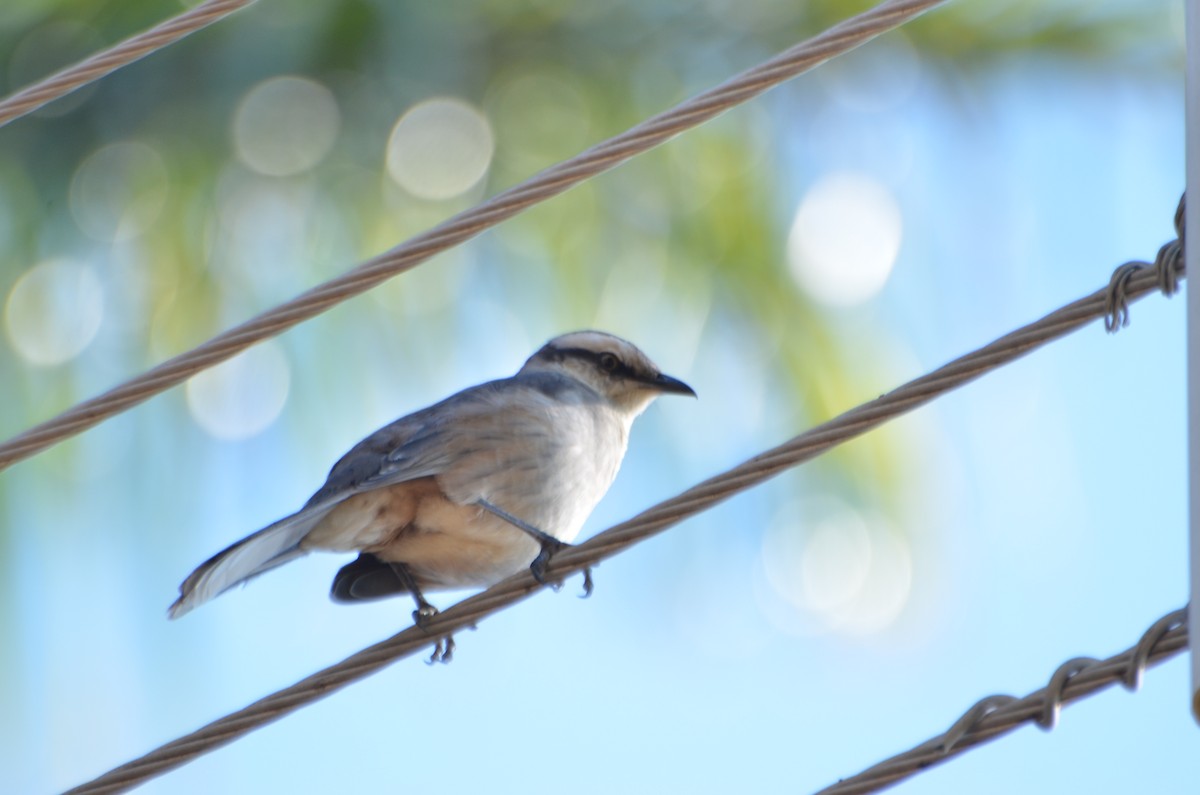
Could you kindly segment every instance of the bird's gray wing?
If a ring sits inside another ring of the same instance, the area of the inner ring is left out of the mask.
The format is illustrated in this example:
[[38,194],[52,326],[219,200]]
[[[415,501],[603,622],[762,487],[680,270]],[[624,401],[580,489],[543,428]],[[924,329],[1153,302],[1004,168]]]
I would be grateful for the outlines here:
[[582,399],[578,387],[560,376],[539,374],[495,381],[467,389],[433,406],[402,418],[366,437],[335,464],[325,482],[300,511],[282,519],[219,552],[195,570],[180,587],[180,597],[169,611],[175,618],[233,586],[305,553],[301,541],[339,503],[358,493],[436,475],[449,498],[463,505],[486,496],[481,489],[495,473],[533,468],[548,442],[546,416],[551,406]]
[[226,548],[201,565],[181,584],[179,597],[168,612],[173,619],[228,589],[304,554],[301,542],[338,504],[355,494],[384,486],[439,474],[454,460],[454,446],[446,442],[457,426],[446,417],[477,415],[487,410],[490,394],[497,388],[492,384],[485,384],[461,392],[440,403],[402,418],[368,436],[353,448],[334,465],[325,483],[298,512],[281,519]]
[[551,416],[564,405],[596,401],[600,396],[575,381],[559,374],[537,373],[493,381],[467,389],[433,406],[407,416],[383,428],[360,442],[333,467],[325,485],[310,499],[309,506],[333,505],[357,493],[435,475],[450,499],[463,505],[485,496],[479,489],[499,472],[533,469],[556,442]]
[[462,391],[439,403],[399,419],[363,439],[333,466],[324,485],[311,497],[304,508],[327,508],[355,494],[420,478],[440,475],[469,456],[476,455],[504,437],[503,430],[511,431],[498,411],[507,404],[514,391],[527,388],[510,378],[486,383]]

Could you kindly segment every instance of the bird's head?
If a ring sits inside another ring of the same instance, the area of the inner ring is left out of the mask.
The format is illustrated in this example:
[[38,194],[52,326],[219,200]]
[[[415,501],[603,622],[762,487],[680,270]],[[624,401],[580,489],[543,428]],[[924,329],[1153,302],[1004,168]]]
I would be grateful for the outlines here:
[[520,372],[552,371],[565,374],[581,382],[607,398],[613,405],[632,419],[642,412],[659,394],[669,393],[696,396],[694,390],[682,381],[664,374],[643,352],[630,342],[610,334],[597,331],[578,331],[551,339],[525,363]]

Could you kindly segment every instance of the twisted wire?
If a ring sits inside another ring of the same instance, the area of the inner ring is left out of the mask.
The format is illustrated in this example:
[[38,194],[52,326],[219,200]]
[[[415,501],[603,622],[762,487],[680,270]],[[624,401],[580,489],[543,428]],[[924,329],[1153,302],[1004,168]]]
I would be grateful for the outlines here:
[[[645,511],[640,514],[554,556],[547,567],[547,578],[552,582],[583,570],[780,472],[812,458],[1016,358],[1095,319],[1108,316],[1112,286],[1105,287],[897,389],[845,413]],[[435,655],[446,652],[447,641],[455,632],[475,625],[484,618],[523,599],[541,587],[529,572],[522,572],[429,618],[423,627],[411,627],[336,664],[71,790],[69,795],[93,795],[123,791],[231,741],[417,651],[433,646]],[[1124,302],[1133,301],[1160,287],[1158,272],[1146,269],[1131,274],[1122,284]],[[1085,679],[1087,671],[1067,681],[1063,694],[1073,694]],[[1182,275],[1183,259],[1178,254],[1172,268],[1176,275]]]
[[177,15],[144,32],[123,41],[14,94],[0,100],[0,127],[109,74],[223,18],[249,4],[255,0],[208,0],[193,8]]
[[515,215],[629,159],[706,120],[895,27],[945,0],[887,0],[874,8],[849,19],[751,69],[561,163],[554,166],[386,252],[151,369],[130,380],[0,444],[0,470],[55,443],[80,432],[163,391],[261,341],[275,335],[395,276]]
[[1152,267],[1157,275],[1159,289],[1168,297],[1178,292],[1178,281],[1174,263],[1182,258],[1185,242],[1186,194],[1180,198],[1174,218],[1174,226],[1177,237],[1160,247],[1154,262],[1130,261],[1115,269],[1110,280],[1109,294],[1106,311],[1105,328],[1112,334],[1129,323],[1129,310],[1124,296],[1125,286],[1134,273]]
[[1004,695],[988,696],[976,703],[944,733],[820,791],[816,795],[859,795],[880,790],[1030,722],[1048,730],[1054,728],[1061,707],[1118,683],[1132,691],[1138,688],[1146,668],[1177,654],[1188,647],[1186,607],[1168,614],[1153,624],[1132,648],[1102,661],[1084,657],[1072,659],[1059,666],[1046,686],[1021,698]]

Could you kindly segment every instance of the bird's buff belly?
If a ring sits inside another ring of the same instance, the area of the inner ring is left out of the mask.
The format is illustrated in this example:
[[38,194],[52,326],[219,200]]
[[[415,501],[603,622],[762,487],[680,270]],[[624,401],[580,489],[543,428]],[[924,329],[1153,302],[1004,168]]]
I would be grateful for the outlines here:
[[524,532],[475,505],[458,505],[447,499],[432,477],[353,495],[333,509],[303,540],[303,548],[337,551],[367,551],[386,561],[406,564],[422,589],[430,590],[488,586],[528,567],[539,551],[539,545]]

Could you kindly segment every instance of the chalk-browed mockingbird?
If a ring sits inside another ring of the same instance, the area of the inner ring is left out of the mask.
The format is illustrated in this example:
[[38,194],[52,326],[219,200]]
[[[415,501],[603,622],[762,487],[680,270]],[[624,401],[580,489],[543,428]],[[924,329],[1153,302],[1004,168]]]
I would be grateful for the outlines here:
[[489,586],[529,565],[540,582],[551,554],[576,538],[587,516],[610,486],[622,462],[632,421],[661,393],[696,395],[688,385],[662,373],[634,344],[600,331],[581,331],[554,338],[533,355],[515,376],[471,387],[435,405],[402,418],[368,436],[334,465],[323,487],[297,512],[220,551],[188,576],[168,614],[174,619],[234,586],[313,550],[358,551],[360,557],[337,572],[331,597],[348,603],[410,592],[417,603],[417,621],[437,611],[423,597],[424,590]]

